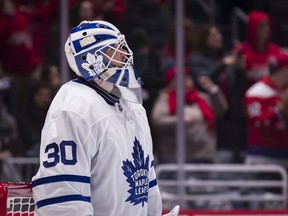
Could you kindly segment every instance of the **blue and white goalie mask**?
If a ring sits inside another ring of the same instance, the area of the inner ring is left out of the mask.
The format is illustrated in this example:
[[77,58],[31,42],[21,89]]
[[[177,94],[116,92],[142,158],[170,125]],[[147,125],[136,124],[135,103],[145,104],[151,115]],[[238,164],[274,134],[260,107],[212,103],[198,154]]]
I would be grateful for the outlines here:
[[142,103],[141,81],[137,74],[133,64],[133,53],[130,49],[125,39],[125,36],[113,25],[105,21],[82,21],[77,27],[73,28],[65,44],[65,51],[69,66],[78,75],[89,81],[96,80],[113,84],[112,90],[108,92],[132,102]]

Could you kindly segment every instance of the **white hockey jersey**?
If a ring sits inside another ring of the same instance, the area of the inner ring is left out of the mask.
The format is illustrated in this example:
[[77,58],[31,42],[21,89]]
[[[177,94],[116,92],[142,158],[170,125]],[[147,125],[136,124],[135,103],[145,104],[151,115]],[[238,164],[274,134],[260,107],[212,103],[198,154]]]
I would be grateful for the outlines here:
[[48,112],[42,132],[40,155],[40,168],[32,180],[33,194],[36,204],[36,210],[35,215],[42,216],[60,215],[67,216],[161,216],[162,208],[160,193],[155,176],[151,134],[145,111],[142,105],[125,101],[111,95],[96,85],[83,79],[79,78],[63,85],[55,97]]

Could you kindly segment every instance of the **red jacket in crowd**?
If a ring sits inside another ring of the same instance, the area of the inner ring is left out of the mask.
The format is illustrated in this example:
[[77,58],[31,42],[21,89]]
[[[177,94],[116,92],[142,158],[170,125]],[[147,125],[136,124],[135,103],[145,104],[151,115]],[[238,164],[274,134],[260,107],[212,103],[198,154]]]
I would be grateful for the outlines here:
[[34,39],[31,30],[30,20],[28,15],[17,8],[14,15],[6,14],[0,14],[0,57],[2,66],[5,72],[12,74],[28,74],[34,71],[38,64],[38,59],[36,50],[34,44]]
[[234,52],[241,52],[244,56],[245,62],[246,60],[247,85],[245,89],[247,89],[253,84],[258,81],[263,77],[268,75],[268,61],[270,57],[280,52],[281,52],[281,47],[274,43],[270,41],[271,33],[271,23],[270,26],[270,31],[268,34],[269,39],[266,44],[266,45],[262,50],[258,50],[256,46],[257,46],[257,36],[259,31],[259,27],[262,22],[266,20],[270,22],[270,18],[266,13],[258,11],[252,11],[249,15],[247,30],[247,40],[234,48]]
[[277,158],[283,158],[287,157],[288,153],[288,125],[287,127],[288,120],[288,116],[287,116],[279,110],[278,105],[281,99],[280,96],[283,90],[276,87],[276,86],[272,81],[270,77],[263,77],[262,80],[253,85],[246,93],[245,101],[247,109],[248,127],[248,153],[255,155],[260,155],[272,157]]

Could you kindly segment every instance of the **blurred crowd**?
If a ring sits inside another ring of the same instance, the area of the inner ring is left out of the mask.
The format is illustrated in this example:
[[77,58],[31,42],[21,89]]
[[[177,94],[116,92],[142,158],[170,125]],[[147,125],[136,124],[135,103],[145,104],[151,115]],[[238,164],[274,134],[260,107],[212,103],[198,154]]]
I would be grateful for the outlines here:
[[[184,114],[186,149],[186,163],[210,163],[225,162],[219,156],[219,152],[230,152],[230,163],[277,163],[288,167],[288,92],[286,88],[288,83],[288,58],[282,45],[272,42],[273,27],[271,18],[268,13],[258,10],[250,10],[248,14],[248,21],[245,25],[246,38],[237,45],[230,45],[222,32],[221,25],[212,24],[205,20],[199,21],[187,11],[183,25],[185,38],[184,71]],[[46,114],[53,97],[62,84],[59,66],[60,53],[64,50],[59,46],[60,0],[0,0],[0,159],[15,156],[38,156],[41,133]],[[69,0],[69,29],[84,20],[102,19],[111,22],[125,34],[128,43],[134,54],[134,63],[144,83],[143,88],[144,107],[146,108],[154,142],[154,152],[158,163],[175,162],[177,113],[176,74],[176,52],[175,48],[176,34],[174,1],[168,0]],[[185,10],[195,12],[188,4]],[[74,78],[72,71],[69,78]]]

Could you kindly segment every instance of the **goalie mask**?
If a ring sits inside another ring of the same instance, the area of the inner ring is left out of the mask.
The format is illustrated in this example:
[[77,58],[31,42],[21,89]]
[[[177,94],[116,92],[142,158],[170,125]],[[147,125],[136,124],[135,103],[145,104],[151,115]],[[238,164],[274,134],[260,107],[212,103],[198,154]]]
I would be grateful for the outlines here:
[[[141,81],[137,74],[133,64],[133,53],[128,46],[124,35],[113,25],[105,21],[83,21],[76,27],[72,29],[68,38],[65,44],[65,51],[69,66],[77,75],[82,77],[86,80],[90,81],[94,80],[102,87],[111,93],[130,101],[140,103],[142,102]],[[109,86],[108,89],[105,87]]]

